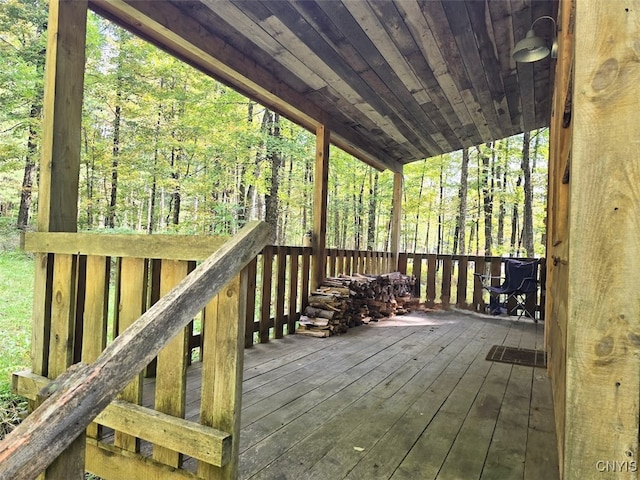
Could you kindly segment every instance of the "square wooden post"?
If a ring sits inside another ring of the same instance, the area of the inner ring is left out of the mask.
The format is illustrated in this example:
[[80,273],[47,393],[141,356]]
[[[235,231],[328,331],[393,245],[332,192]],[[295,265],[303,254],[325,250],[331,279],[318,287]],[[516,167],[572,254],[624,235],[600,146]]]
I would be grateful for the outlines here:
[[391,236],[391,252],[393,257],[392,262],[392,269],[397,272],[398,268],[398,264],[400,244],[401,230],[402,201],[403,179],[402,166],[399,171],[394,173],[392,213]]
[[[49,5],[48,32],[46,54],[43,131],[39,186],[37,227],[39,231],[77,231],[77,204],[80,166],[82,105],[84,81],[87,8],[87,0],[50,0]],[[32,372],[54,378],[66,370],[73,360],[75,321],[75,258],[68,257],[58,265],[52,265],[52,258],[46,254],[37,254],[36,259],[32,329]],[[50,478],[84,479],[85,434],[81,434],[48,468],[43,477]],[[54,288],[59,293],[56,308],[52,306]],[[58,273],[59,284],[54,284],[54,268]]]
[[239,444],[243,370],[245,325],[248,278],[248,269],[244,268],[241,273],[225,286],[222,291],[205,307],[202,376],[201,423],[232,434],[232,448],[231,457],[223,468],[200,462],[198,468],[198,475],[205,479],[228,480],[236,480],[238,473]]
[[327,219],[326,215],[327,207],[328,186],[329,150],[330,130],[324,125],[318,125],[316,132],[316,151],[314,181],[313,228],[312,243],[312,266],[311,289],[314,292],[325,278],[326,268],[326,225]]
[[566,390],[564,460],[560,470],[564,478],[637,478],[640,460],[638,434],[639,429],[640,369],[640,305],[636,280],[640,271],[640,197],[638,189],[640,178],[640,124],[637,119],[640,72],[638,40],[640,36],[640,5],[636,2],[577,2],[575,6],[575,42],[571,162],[569,212],[568,286],[566,339]]

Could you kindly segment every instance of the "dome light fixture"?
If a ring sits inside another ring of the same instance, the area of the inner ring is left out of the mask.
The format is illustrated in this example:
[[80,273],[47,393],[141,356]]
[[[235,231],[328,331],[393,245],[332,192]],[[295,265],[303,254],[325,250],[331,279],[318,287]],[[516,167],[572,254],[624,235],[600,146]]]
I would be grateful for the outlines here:
[[[512,52],[512,56],[515,61],[527,63],[538,61],[546,57],[551,53],[551,58],[557,58],[557,50],[558,48],[556,30],[557,28],[555,20],[549,16],[542,16],[534,20],[524,39],[517,42]],[[536,35],[533,28],[536,23],[544,18],[552,21],[554,26],[553,31],[552,46],[549,48],[545,39]]]

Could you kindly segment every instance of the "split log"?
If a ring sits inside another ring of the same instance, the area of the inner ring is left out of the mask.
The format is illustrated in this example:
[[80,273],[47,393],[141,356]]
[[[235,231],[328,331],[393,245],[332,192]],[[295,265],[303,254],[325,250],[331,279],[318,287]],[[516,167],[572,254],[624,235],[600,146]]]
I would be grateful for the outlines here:
[[[345,332],[348,328],[353,327],[388,316],[406,313],[419,304],[419,298],[413,304],[411,294],[414,290],[415,278],[404,275],[399,272],[394,272],[389,274],[377,275],[369,275],[355,274],[351,276],[343,275],[326,278],[316,290],[311,295],[304,316],[308,318],[301,323],[310,328],[318,328],[318,317],[323,317],[329,320],[328,324],[329,330],[332,334]],[[327,314],[321,311],[328,311],[331,315]]]

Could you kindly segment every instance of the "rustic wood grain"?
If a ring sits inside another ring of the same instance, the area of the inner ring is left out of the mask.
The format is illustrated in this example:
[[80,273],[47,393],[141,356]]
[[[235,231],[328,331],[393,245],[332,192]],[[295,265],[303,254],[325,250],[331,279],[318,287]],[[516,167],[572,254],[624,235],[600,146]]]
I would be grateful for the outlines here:
[[[0,477],[18,479],[34,478],[60,454],[115,397],[122,388],[157,355],[161,348],[193,318],[217,292],[271,240],[271,228],[264,223],[251,222],[230,241],[202,264],[188,277],[147,311],[129,328],[109,345],[92,365],[81,365],[66,372],[52,384],[50,397],[15,430],[6,439],[0,446]],[[122,358],[129,360],[124,366]]]
[[[562,470],[566,478],[598,475],[597,461],[640,462],[638,438],[640,398],[640,318],[638,311],[636,278],[640,267],[640,224],[637,213],[640,209],[639,169],[637,140],[640,130],[637,118],[638,91],[630,86],[640,85],[640,64],[636,61],[638,52],[637,40],[640,35],[640,11],[621,3],[614,6],[576,2],[573,117],[572,121],[571,186],[568,229],[570,244],[568,255],[569,268],[566,361],[565,449]],[[602,478],[636,478],[638,473],[627,467],[623,472],[604,471]]]
[[[117,335],[121,334],[141,316],[145,308],[145,298],[144,298],[146,278],[145,260],[141,258],[122,258],[121,265],[119,291],[118,299],[119,321],[117,327]],[[142,373],[140,372],[121,392],[119,398],[134,404],[139,404],[142,399]],[[139,451],[139,440],[116,430],[114,438],[115,446],[134,452]],[[88,364],[96,358],[87,361]]]

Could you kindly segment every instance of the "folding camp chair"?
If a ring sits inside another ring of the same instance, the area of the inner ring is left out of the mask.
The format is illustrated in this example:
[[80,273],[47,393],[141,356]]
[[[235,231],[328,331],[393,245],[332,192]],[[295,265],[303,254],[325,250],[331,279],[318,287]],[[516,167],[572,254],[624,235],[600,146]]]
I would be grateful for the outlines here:
[[[489,309],[491,314],[507,313],[510,315],[518,315],[518,321],[523,315],[527,315],[537,323],[537,319],[534,311],[527,307],[527,296],[537,292],[538,284],[537,276],[539,260],[529,261],[530,262],[513,259],[505,259],[505,275],[503,283],[499,286],[495,286],[491,285],[492,279],[501,277],[479,274],[475,274],[479,279],[482,285],[490,294],[490,300]],[[504,296],[504,301],[500,301],[500,296]]]

